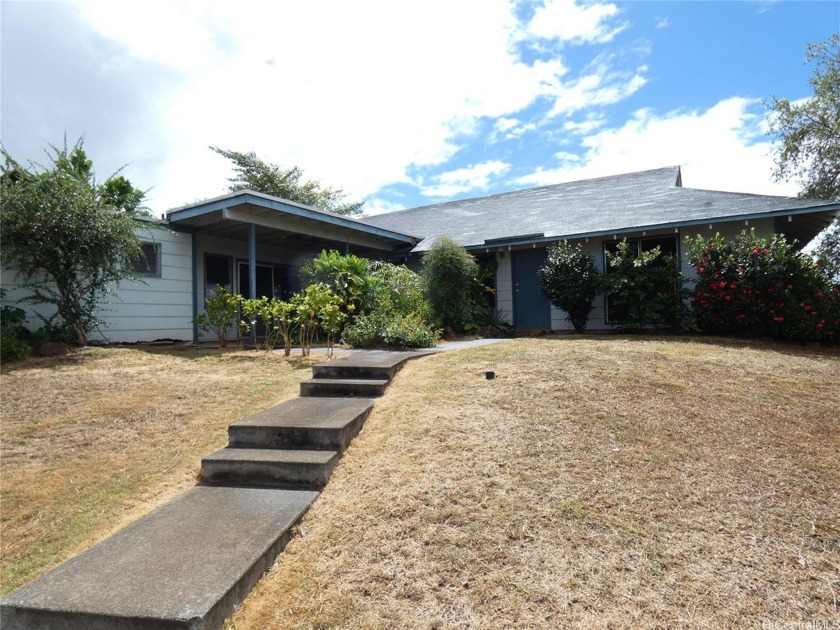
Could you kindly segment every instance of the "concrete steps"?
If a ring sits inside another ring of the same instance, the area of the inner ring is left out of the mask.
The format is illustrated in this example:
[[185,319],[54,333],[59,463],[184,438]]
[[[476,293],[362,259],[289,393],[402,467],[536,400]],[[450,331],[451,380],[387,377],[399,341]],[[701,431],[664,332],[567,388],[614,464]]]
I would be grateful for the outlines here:
[[301,383],[301,397],[378,397],[382,395],[393,377],[410,358],[423,355],[430,352],[383,352],[367,352],[347,357],[331,362],[319,364],[313,368],[313,378]]
[[427,353],[360,353],[313,367],[313,378],[301,384],[301,398],[287,401],[229,426],[229,446],[202,459],[201,484],[0,601],[0,628],[7,630],[221,630],[224,621],[268,569],[291,537],[291,530],[312,503],[353,438],[360,431],[375,402],[407,359]]
[[363,397],[367,398],[382,396],[389,383],[387,379],[315,378],[300,383],[300,395],[306,397]]
[[228,447],[202,459],[201,474],[201,481],[208,484],[218,484],[278,487],[294,486],[315,487],[324,487],[340,456],[337,451],[257,449],[240,449]]
[[374,400],[367,398],[350,399],[335,397],[304,398],[300,397],[283,403],[233,424],[228,429],[230,448],[260,448],[333,450],[343,452],[359,431],[373,408]]
[[270,566],[291,537],[291,530],[317,496],[317,491],[197,486],[126,528],[7,596],[0,605],[0,628],[8,630],[218,630]]
[[375,402],[369,398],[310,397],[288,401],[232,425],[228,428],[229,446],[202,459],[200,479],[204,484],[231,484],[264,487],[321,487],[326,484],[342,453],[361,428]]

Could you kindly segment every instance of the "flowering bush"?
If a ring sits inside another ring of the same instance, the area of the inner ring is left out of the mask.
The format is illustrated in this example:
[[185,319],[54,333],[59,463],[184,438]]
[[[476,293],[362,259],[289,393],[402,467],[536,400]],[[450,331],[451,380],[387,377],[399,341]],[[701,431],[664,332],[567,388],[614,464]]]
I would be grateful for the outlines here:
[[577,332],[583,332],[586,328],[594,300],[602,286],[602,277],[595,264],[594,258],[583,252],[581,244],[572,245],[567,241],[563,241],[548,249],[546,263],[538,272],[541,291],[552,305],[567,312],[566,320],[570,322]]
[[780,338],[804,341],[812,340],[832,343],[840,339],[840,287],[832,284],[811,258],[795,249],[794,244],[777,234],[768,239],[758,238],[752,230],[745,230],[730,243],[719,235],[707,239],[700,237],[686,239],[689,260],[697,273],[697,282],[691,297],[698,324],[703,331],[714,333],[738,333],[774,336]]

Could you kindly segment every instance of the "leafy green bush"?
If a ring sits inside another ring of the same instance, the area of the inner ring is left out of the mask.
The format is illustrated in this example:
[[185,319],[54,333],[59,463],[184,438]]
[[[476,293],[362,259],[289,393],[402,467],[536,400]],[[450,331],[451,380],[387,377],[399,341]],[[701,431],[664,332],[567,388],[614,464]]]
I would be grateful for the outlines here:
[[415,314],[427,320],[430,313],[429,305],[425,298],[422,279],[419,275],[402,265],[397,265],[381,261],[371,261],[370,265],[371,271],[371,295],[368,301],[372,311],[382,311],[399,314]]
[[14,269],[21,285],[30,290],[23,300],[35,304],[51,304],[56,311],[46,322],[64,322],[73,330],[76,345],[87,345],[89,335],[101,324],[99,309],[116,284],[135,275],[131,266],[124,263],[139,259],[141,249],[137,231],[143,225],[136,219],[142,212],[143,191],[134,188],[126,178],[117,175],[103,183],[96,182],[91,161],[87,158],[81,138],[73,147],[67,147],[66,138],[63,146],[49,146],[47,167],[30,161],[28,168],[18,162],[0,145],[0,197],[4,201],[0,206],[0,242],[0,257],[4,265]]
[[603,284],[602,275],[598,270],[592,257],[584,253],[580,244],[573,246],[565,240],[549,248],[545,264],[538,272],[541,291],[552,305],[566,312],[566,320],[570,322],[578,333],[585,330],[595,297],[601,289]]
[[430,308],[424,297],[423,282],[418,275],[404,266],[373,260],[371,266],[369,303],[371,312],[361,314],[345,327],[342,340],[355,348],[386,348],[399,349],[436,346],[439,334],[428,322]]
[[345,327],[342,338],[344,342],[354,348],[376,348],[385,347],[383,336],[387,320],[387,313],[374,312],[370,314],[358,316],[352,323]]
[[346,343],[355,348],[375,348],[404,349],[434,347],[439,339],[439,332],[422,319],[419,315],[391,313],[380,311],[375,311],[369,314],[360,316],[351,324],[345,328],[343,338]]
[[259,298],[241,300],[241,311],[244,319],[242,323],[247,324],[249,330],[261,323],[264,328],[264,346],[266,351],[270,351],[282,341],[285,356],[290,356],[293,338],[297,323],[297,316],[294,304],[279,299],[263,296]]
[[448,237],[438,237],[423,257],[420,275],[423,281],[425,295],[430,306],[433,318],[438,326],[451,329],[457,332],[463,332],[467,325],[477,320],[484,307],[476,300],[475,285],[480,270],[474,259],[460,244]]
[[237,341],[241,327],[238,321],[242,300],[240,295],[234,294],[220,286],[216,286],[205,300],[205,311],[197,316],[194,321],[200,330],[205,331],[212,330],[223,348],[227,346],[231,329],[236,325]]
[[840,287],[834,285],[809,256],[799,251],[782,235],[776,234],[767,239],[758,237],[753,230],[744,230],[730,243],[718,234],[711,238],[686,239],[688,258],[697,273],[697,281],[691,297],[698,324],[703,331],[713,333],[763,335],[802,341],[812,340],[832,343],[840,339]]
[[345,317],[340,308],[343,303],[340,297],[335,294],[329,286],[323,283],[317,283],[308,286],[305,290],[292,298],[291,303],[294,307],[301,349],[304,356],[309,356],[311,349],[312,341],[320,330],[327,334],[328,354],[332,354],[332,345],[335,338]]
[[[4,305],[0,310],[0,361],[15,361],[25,358],[29,352],[30,333],[24,325],[26,321],[26,314],[24,310],[14,306]],[[0,297],[5,295],[5,291],[0,288]]]
[[509,337],[513,336],[513,327],[507,320],[506,312],[493,308],[487,308],[478,319],[478,325],[481,336],[493,338]]
[[434,347],[437,343],[439,338],[438,332],[417,315],[410,314],[401,316],[394,316],[387,321],[382,335],[386,347],[394,349],[404,349]]
[[604,277],[604,287],[609,296],[612,320],[625,330],[638,331],[650,326],[682,329],[686,327],[687,319],[685,300],[688,295],[683,286],[684,280],[679,270],[677,259],[671,255],[663,255],[658,246],[650,250],[638,252],[635,246],[624,239],[619,243],[615,252],[607,252],[609,271]]
[[372,298],[371,261],[351,254],[344,255],[334,250],[329,251],[323,250],[319,255],[306,261],[300,268],[299,274],[303,288],[315,284],[326,284],[342,300],[342,310],[350,319],[359,314],[370,312]]

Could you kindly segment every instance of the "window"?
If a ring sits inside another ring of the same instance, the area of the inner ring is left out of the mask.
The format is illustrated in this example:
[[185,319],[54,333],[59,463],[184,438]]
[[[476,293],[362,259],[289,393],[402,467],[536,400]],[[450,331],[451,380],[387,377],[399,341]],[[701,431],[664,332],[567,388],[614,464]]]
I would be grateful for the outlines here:
[[[676,236],[661,236],[627,241],[630,251],[635,251],[636,257],[642,252],[651,251],[658,246],[662,256],[670,255],[678,258],[678,240]],[[610,294],[605,294],[606,308],[606,323],[615,323],[622,315]],[[604,242],[604,260],[606,273],[610,273],[614,270],[607,257],[607,253],[617,253],[619,241]],[[672,291],[675,287],[667,286],[655,287],[660,292]],[[665,264],[661,259],[657,259],[657,264]]]
[[232,291],[232,258],[225,256],[213,255],[207,254],[205,257],[205,295],[210,294],[216,286],[220,286],[228,291]]
[[138,275],[149,277],[160,277],[161,273],[160,252],[160,244],[152,242],[141,242],[141,254],[131,264],[132,271]]

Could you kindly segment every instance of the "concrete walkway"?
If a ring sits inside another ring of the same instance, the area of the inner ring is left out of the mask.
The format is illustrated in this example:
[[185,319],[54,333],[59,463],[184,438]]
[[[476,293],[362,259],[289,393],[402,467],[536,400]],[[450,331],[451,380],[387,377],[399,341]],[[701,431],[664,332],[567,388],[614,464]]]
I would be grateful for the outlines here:
[[0,628],[8,630],[219,630],[290,540],[292,527],[299,521],[319,493],[349,442],[360,430],[373,405],[399,369],[411,358],[500,341],[479,340],[444,344],[435,349],[415,352],[357,352],[313,367],[313,378],[301,384],[301,397],[281,404],[229,426],[229,446],[202,460],[202,483],[152,513],[0,600]]

